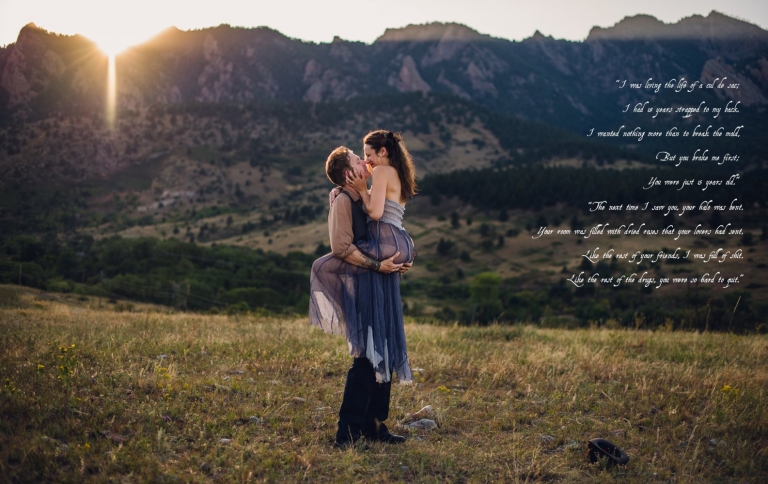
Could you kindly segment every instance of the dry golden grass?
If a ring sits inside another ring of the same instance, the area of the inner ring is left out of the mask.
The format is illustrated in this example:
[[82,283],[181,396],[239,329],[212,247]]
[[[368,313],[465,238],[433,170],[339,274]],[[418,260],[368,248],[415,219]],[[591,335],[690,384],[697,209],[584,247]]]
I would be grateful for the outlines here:
[[[305,319],[167,314],[156,311],[119,313],[39,300],[5,289],[0,300],[0,375],[4,383],[0,400],[0,482],[109,481],[205,482],[274,481],[345,482],[613,482],[764,482],[768,473],[768,337],[608,330],[550,330],[527,326],[456,327],[408,324],[406,328],[412,365],[420,369],[415,385],[394,385],[389,425],[429,403],[435,408],[440,427],[430,432],[414,432],[404,446],[370,445],[369,449],[334,450],[331,446],[346,371],[350,363],[343,340],[309,328]],[[632,457],[627,467],[607,467],[603,461],[593,466],[584,456],[586,441],[601,436],[619,445]]]

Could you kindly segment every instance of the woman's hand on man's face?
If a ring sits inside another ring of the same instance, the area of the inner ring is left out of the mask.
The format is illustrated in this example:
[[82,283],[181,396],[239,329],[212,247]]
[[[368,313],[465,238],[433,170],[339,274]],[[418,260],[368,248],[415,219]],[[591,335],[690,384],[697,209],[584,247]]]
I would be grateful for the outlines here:
[[367,191],[367,185],[365,179],[363,175],[353,170],[347,171],[346,179],[347,184],[359,192]]

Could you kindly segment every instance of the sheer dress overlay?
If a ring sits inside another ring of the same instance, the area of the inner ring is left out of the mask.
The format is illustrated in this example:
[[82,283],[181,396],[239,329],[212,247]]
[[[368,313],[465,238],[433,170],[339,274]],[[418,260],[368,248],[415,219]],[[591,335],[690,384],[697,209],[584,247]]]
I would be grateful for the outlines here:
[[[394,372],[400,381],[412,381],[412,375],[407,353],[404,330],[399,273],[384,274],[361,268],[336,257],[332,254],[327,254],[313,262],[310,279],[310,297],[309,320],[311,325],[318,327],[327,333],[344,335],[348,343],[350,354],[355,357],[366,357],[375,369],[377,381],[382,382],[390,381]],[[394,263],[412,262],[414,257],[414,242],[401,225],[405,208],[394,202],[386,199],[383,217],[379,221],[367,220],[367,239],[354,242],[359,250],[375,260],[384,260],[400,252]]]

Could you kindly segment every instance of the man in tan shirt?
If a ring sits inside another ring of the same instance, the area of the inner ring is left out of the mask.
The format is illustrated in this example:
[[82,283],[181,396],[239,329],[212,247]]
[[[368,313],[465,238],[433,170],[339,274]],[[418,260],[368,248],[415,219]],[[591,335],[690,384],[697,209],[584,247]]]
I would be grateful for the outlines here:
[[[400,254],[395,254],[392,258],[380,261],[371,258],[359,251],[353,242],[367,238],[366,215],[361,203],[359,192],[345,184],[347,172],[351,171],[362,174],[365,179],[371,177],[363,160],[348,149],[341,147],[333,151],[326,164],[326,172],[330,180],[338,186],[330,193],[331,203],[328,218],[331,249],[334,256],[351,264],[381,273],[407,272],[412,264],[396,264],[392,261]],[[369,440],[390,443],[401,443],[405,441],[404,437],[390,433],[384,423],[388,416],[391,390],[391,382],[377,383],[372,363],[363,356],[354,358],[353,364],[348,373],[339,415],[338,428],[334,446],[341,447],[353,444],[362,436]]]

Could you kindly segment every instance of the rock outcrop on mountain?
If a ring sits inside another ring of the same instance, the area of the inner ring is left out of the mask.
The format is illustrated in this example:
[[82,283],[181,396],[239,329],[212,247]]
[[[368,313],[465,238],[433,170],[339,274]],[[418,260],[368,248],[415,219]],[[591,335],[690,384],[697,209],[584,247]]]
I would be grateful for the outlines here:
[[412,57],[409,55],[402,60],[402,66],[397,74],[390,77],[388,83],[389,85],[394,87],[401,92],[410,92],[414,91],[427,92],[431,90],[430,86],[423,80]]
[[[289,38],[269,28],[244,29],[225,26],[185,32],[172,28],[117,57],[118,114],[157,104],[328,101],[402,92],[435,92],[455,95],[505,114],[581,131],[583,125],[611,125],[622,116],[616,107],[648,99],[653,93],[617,89],[617,78],[638,82],[678,79],[709,81],[727,76],[742,87],[730,96],[747,107],[768,105],[768,33],[760,27],[713,11],[706,17],[695,15],[668,25],[649,15],[629,16],[610,28],[594,27],[584,42],[561,41],[538,33],[518,43],[491,37],[456,23],[435,23],[388,30],[371,45],[336,38],[329,44],[317,44]],[[88,38],[55,35],[30,24],[21,30],[17,42],[0,50],[0,122],[47,118],[52,115],[102,111],[106,96],[106,58]]]
[[[718,98],[739,101],[742,105],[747,106],[763,105],[768,104],[765,91],[753,82],[752,77],[736,71],[733,67],[723,62],[719,59],[710,59],[705,64],[702,70],[701,81],[707,84],[723,82],[729,84],[738,84],[739,89],[716,90],[715,93]],[[759,76],[755,81],[760,82]]]

